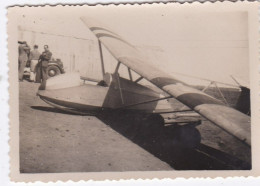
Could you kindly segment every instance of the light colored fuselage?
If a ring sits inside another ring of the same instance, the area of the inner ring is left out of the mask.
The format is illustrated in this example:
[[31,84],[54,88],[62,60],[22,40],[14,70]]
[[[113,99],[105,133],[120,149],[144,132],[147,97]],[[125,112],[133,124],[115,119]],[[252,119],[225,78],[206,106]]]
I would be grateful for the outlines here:
[[151,113],[159,109],[171,109],[170,104],[167,99],[163,99],[161,94],[153,90],[129,80],[122,78],[117,74],[112,74],[110,82],[106,82],[105,85],[94,85],[90,84],[82,83],[77,75],[73,74],[65,74],[58,77],[50,78],[47,82],[44,90],[39,90],[37,94],[39,95],[41,99],[54,106],[59,107],[70,110],[75,110],[83,112],[96,112],[104,110],[115,109],[128,109],[137,111],[142,112]]

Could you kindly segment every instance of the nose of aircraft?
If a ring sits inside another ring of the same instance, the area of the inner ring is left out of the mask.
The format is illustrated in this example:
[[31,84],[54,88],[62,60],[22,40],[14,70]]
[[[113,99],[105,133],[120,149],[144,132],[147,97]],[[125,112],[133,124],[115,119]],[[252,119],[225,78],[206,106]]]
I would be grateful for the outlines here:
[[77,110],[78,111],[83,112],[87,111],[88,112],[100,109],[102,107],[105,96],[106,98],[108,88],[99,86],[97,87],[93,85],[84,84],[80,77],[79,73],[69,73],[57,76],[49,79],[40,86],[37,95],[44,101],[52,106],[60,109],[69,111],[73,111]]
[[39,90],[50,90],[59,89],[68,88],[72,87],[79,86],[83,83],[82,82],[80,79],[80,74],[76,72],[71,72],[73,73],[68,73],[59,75],[48,79],[48,80],[42,82],[41,87],[40,85]]
[[42,82],[38,90],[37,95],[40,96],[46,96],[46,91],[49,90],[56,90],[66,88],[74,87],[79,86],[83,83],[80,79],[80,74],[76,72],[71,73],[61,74],[61,75],[50,78],[49,79]]

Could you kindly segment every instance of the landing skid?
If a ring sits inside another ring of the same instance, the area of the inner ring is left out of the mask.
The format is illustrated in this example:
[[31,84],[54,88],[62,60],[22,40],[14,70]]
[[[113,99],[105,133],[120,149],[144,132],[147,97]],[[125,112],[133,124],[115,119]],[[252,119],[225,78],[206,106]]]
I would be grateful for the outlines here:
[[66,112],[73,114],[88,116],[94,116],[97,114],[93,112],[83,112],[75,110],[65,107],[55,104],[44,99],[42,99],[43,101],[52,106],[55,108],[59,109]]

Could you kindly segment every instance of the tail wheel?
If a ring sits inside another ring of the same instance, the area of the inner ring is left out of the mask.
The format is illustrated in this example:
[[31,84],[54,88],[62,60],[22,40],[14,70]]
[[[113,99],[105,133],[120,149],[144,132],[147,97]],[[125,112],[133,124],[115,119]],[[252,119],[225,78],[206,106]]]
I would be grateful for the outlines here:
[[49,66],[47,69],[47,73],[48,77],[53,77],[57,75],[61,74],[61,73],[60,69],[56,66]]

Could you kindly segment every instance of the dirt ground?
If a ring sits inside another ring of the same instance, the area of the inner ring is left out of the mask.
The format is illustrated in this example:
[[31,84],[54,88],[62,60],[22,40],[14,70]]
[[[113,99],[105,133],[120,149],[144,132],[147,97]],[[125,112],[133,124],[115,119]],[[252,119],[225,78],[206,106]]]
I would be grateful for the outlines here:
[[[20,172],[25,173],[83,172],[118,171],[148,171],[171,170],[203,170],[250,169],[250,150],[246,145],[242,144],[237,140],[209,122],[203,119],[201,125],[191,127],[187,125],[179,127],[169,126],[156,128],[152,127],[148,124],[139,124],[132,115],[124,113],[124,117],[118,117],[118,115],[109,114],[96,116],[84,116],[68,114],[51,107],[38,98],[36,94],[39,84],[32,83],[25,81],[19,83],[20,115],[20,137]],[[180,142],[179,133],[190,137],[187,141]],[[194,146],[195,142],[201,140],[198,145]]]

